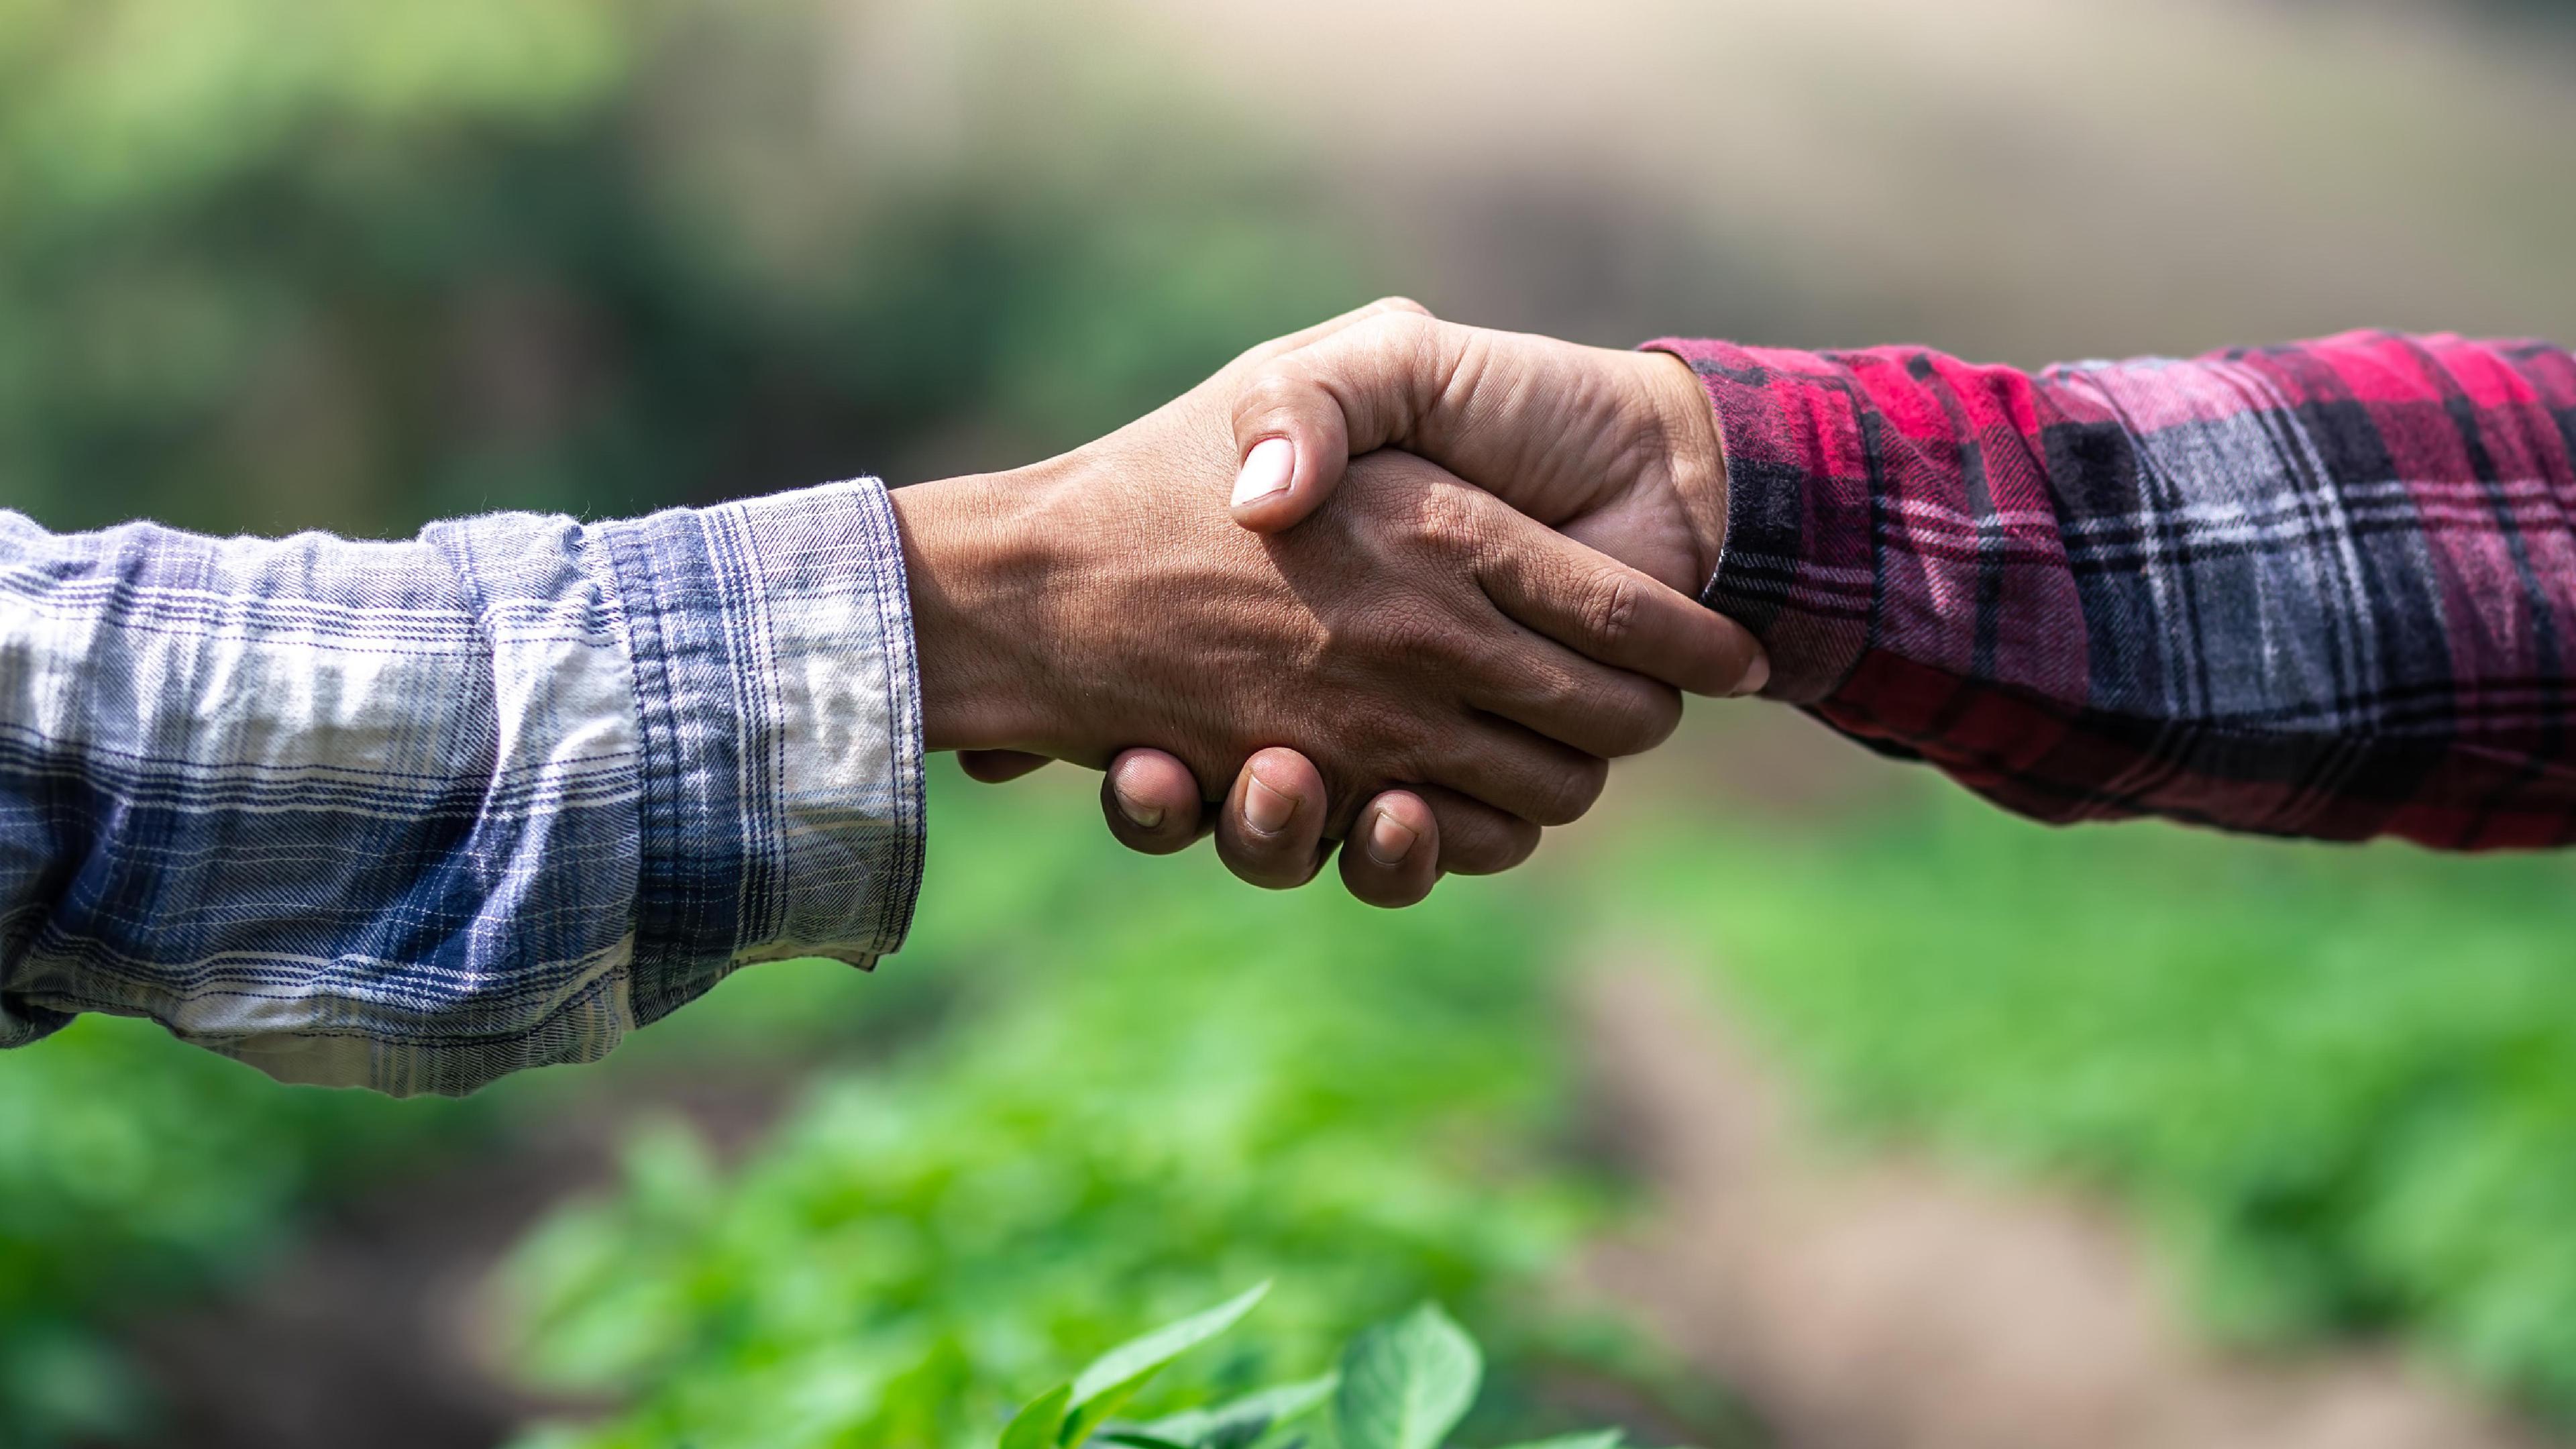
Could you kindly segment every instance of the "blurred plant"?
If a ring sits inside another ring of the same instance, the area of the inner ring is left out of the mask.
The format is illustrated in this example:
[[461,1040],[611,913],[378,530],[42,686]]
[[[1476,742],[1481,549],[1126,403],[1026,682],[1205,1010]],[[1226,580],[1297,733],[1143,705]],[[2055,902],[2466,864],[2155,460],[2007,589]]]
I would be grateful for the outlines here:
[[[1114,79],[1059,65],[1006,87],[1034,115],[995,117],[948,145],[924,146],[910,108],[855,105],[850,95],[940,68],[905,35],[852,28],[875,8],[793,0],[410,0],[316,6],[281,0],[28,0],[0,12],[0,495],[56,526],[93,526],[141,514],[205,529],[404,531],[431,515],[511,506],[613,514],[907,466],[1017,463],[1107,428],[1179,391],[1234,350],[1354,300],[1346,245],[1303,202],[1295,180],[1215,119],[1193,145],[1123,146]],[[990,37],[1027,26],[968,6],[940,16],[969,58],[1008,48]]]
[[240,1281],[264,1264],[304,1206],[405,1161],[417,1161],[473,1131],[485,1120],[475,1103],[393,1101],[314,1089],[282,1088],[248,1068],[176,1043],[145,1022],[85,1018],[41,1045],[0,1055],[0,1422],[11,1445],[102,1441],[149,1426],[151,1400],[112,1346],[111,1326],[125,1315]]
[[1281,1281],[1254,1330],[1145,1394],[1147,1408],[1175,1409],[1187,1395],[1244,1391],[1280,1366],[1317,1362],[1356,1327],[1431,1295],[1501,1326],[1505,1372],[1485,1411],[1504,1423],[1548,1418],[1539,1366],[1568,1363],[1664,1389],[1643,1346],[1586,1315],[1548,1307],[1532,1291],[1603,1204],[1587,1175],[1549,1153],[1565,1105],[1565,1062],[1543,970],[1552,936],[1538,915],[1470,882],[1419,910],[1391,917],[1321,891],[1269,897],[1241,891],[1209,861],[1149,861],[1102,851],[1075,830],[1096,807],[1084,796],[1053,797],[1060,829],[1034,829],[1027,809],[976,808],[943,773],[943,847],[915,934],[965,997],[938,1048],[827,1083],[728,1181],[687,1133],[669,1128],[638,1140],[618,1195],[562,1214],[527,1242],[503,1278],[521,1338],[509,1359],[542,1385],[630,1402],[611,1423],[546,1431],[532,1445],[759,1447],[988,1444],[1013,1387],[1101,1342],[1118,1319],[1209,1301],[1226,1282]]
[[1652,919],[1694,943],[1851,1122],[2112,1190],[2183,1264],[2208,1322],[2239,1340],[2344,1332],[2405,1334],[2493,1385],[2576,1422],[2576,1155],[2576,989],[2565,923],[2570,866],[2558,857],[2440,857],[2402,847],[2344,848],[2235,840],[2155,825],[2051,832],[1944,793],[1939,803],[1861,824],[1797,831],[1644,833],[1619,857],[1603,902],[1625,922]]
[[[1330,1404],[1330,1417],[1320,1434],[1339,1449],[1440,1449],[1473,1402],[1482,1373],[1482,1355],[1474,1340],[1433,1302],[1360,1332],[1343,1350],[1335,1373],[1263,1389],[1214,1406],[1190,1407],[1142,1424],[1111,1417],[1156,1373],[1182,1354],[1228,1330],[1257,1304],[1267,1284],[1108,1351],[1078,1376],[1027,1403],[1002,1431],[998,1449],[1079,1449],[1093,1441],[1144,1449],[1299,1449],[1309,1437],[1293,1428],[1309,1412]],[[1543,1440],[1546,1449],[1616,1449],[1624,1436],[1616,1429]]]

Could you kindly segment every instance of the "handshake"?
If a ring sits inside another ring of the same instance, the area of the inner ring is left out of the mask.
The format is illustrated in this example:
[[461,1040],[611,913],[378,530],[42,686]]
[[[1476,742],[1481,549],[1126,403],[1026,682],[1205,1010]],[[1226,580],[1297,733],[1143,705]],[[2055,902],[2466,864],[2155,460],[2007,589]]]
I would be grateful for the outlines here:
[[[1151,854],[1183,849],[1212,827],[1226,865],[1247,882],[1284,889],[1309,881],[1338,840],[1344,884],[1361,900],[1393,907],[1420,901],[1443,873],[1495,873],[1526,859],[1543,827],[1573,821],[1598,798],[1610,759],[1651,749],[1678,724],[1682,692],[1722,696],[1758,692],[1769,672],[1758,642],[1693,597],[1715,571],[1727,526],[1726,472],[1711,403],[1687,364],[1664,353],[1614,351],[1443,323],[1408,301],[1387,300],[1252,350],[1182,397],[1096,443],[1021,471],[912,485],[893,494],[908,573],[927,747],[958,750],[971,776],[999,782],[1058,758],[1105,770],[1104,813],[1120,841]],[[1232,780],[1221,806],[1210,809],[1201,783]]]

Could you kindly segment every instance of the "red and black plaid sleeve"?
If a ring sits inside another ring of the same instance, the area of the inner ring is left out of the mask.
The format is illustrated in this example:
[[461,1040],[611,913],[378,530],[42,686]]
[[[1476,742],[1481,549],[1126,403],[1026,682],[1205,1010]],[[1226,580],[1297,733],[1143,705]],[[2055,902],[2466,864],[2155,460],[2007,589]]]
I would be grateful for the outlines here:
[[1667,340],[1705,381],[1722,427],[1730,489],[1728,539],[1705,599],[1764,638],[1775,670],[1768,690],[1876,749],[1929,761],[2003,806],[2055,823],[2150,814],[2244,831],[2341,839],[2393,834],[2442,848],[2538,847],[2576,839],[2576,357],[2549,345],[2354,333],[2317,342],[2169,360],[2063,365],[2035,375],[1902,347],[1822,354]]

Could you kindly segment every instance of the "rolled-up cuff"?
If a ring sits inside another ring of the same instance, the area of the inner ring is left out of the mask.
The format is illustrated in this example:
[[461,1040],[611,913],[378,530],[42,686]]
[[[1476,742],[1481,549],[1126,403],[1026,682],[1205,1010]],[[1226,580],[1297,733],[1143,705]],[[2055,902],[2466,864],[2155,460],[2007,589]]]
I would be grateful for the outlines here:
[[601,526],[610,585],[633,656],[643,751],[637,939],[630,994],[636,1023],[655,1021],[744,963],[816,955],[865,966],[900,945],[910,921],[924,862],[923,752],[917,668],[901,548],[886,490],[871,479]]

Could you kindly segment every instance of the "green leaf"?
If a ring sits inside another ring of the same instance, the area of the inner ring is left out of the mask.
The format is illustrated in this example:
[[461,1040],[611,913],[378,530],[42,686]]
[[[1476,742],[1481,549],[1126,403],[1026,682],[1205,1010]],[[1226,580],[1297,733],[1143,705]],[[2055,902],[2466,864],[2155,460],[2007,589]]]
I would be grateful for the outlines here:
[[1215,1430],[1198,1445],[1196,1449],[1248,1449],[1265,1435],[1271,1426],[1266,1422],[1257,1420],[1233,1421]]
[[1053,1449],[1074,1389],[1071,1383],[1060,1385],[1027,1404],[1015,1415],[1003,1432],[998,1449]]
[[1481,1377],[1481,1355],[1473,1339],[1435,1304],[1425,1303],[1403,1317],[1365,1330],[1345,1350],[1336,1402],[1341,1449],[1436,1449],[1472,1403]]
[[1269,1388],[1212,1408],[1188,1410],[1138,1427],[1137,1434],[1194,1449],[1222,1442],[1250,1442],[1272,1426],[1293,1419],[1327,1400],[1338,1385],[1338,1375],[1329,1374],[1316,1379]]
[[1568,1434],[1511,1446],[1507,1449],[1619,1449],[1624,1437],[1624,1431],[1613,1428],[1599,1431]]
[[1071,1391],[1072,1415],[1057,1443],[1068,1446],[1079,1446],[1101,1422],[1132,1397],[1153,1374],[1186,1351],[1228,1330],[1256,1305],[1271,1287],[1266,1281],[1220,1305],[1162,1327],[1104,1353],[1076,1378]]

